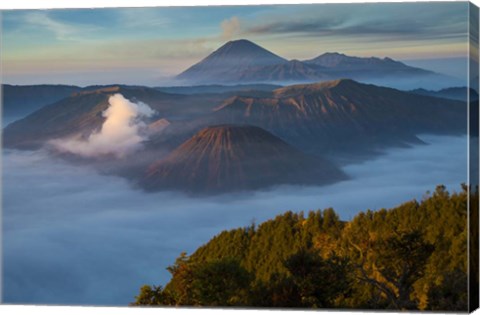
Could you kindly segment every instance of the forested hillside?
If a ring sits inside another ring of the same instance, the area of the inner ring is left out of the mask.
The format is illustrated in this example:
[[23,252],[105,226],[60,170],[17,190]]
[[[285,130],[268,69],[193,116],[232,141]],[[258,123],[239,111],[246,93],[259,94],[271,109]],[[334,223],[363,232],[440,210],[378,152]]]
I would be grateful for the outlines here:
[[158,286],[143,286],[133,305],[172,305],[330,308],[453,310],[467,310],[467,187],[463,186],[460,193],[449,193],[444,186],[438,186],[433,193],[427,193],[421,201],[412,200],[394,208],[361,212],[348,222],[342,222],[333,209],[311,211],[306,214],[287,212],[261,224],[222,232],[189,256],[183,253],[169,269],[173,279],[164,287]]

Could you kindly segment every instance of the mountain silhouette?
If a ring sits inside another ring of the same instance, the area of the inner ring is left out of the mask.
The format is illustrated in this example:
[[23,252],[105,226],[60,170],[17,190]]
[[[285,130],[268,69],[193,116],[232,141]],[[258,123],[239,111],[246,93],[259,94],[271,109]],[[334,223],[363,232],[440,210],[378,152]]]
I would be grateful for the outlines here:
[[387,77],[396,79],[416,77],[425,79],[433,76],[438,80],[442,76],[433,72],[413,67],[387,57],[382,59],[376,57],[364,58],[348,56],[340,53],[326,53],[312,59],[303,61],[295,60],[288,61],[250,41],[243,39],[228,42],[199,62],[178,75],[176,79],[183,83],[192,84],[203,84],[228,83],[232,84],[243,83],[308,83],[323,80],[330,80],[344,78],[367,80]]

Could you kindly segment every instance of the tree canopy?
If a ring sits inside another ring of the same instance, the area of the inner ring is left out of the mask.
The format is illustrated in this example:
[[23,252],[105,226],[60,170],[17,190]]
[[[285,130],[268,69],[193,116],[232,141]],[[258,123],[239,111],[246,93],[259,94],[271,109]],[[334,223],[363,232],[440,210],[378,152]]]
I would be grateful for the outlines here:
[[174,264],[168,268],[173,277],[165,287],[143,286],[133,305],[186,305],[272,307],[395,309],[445,310],[466,311],[468,302],[467,277],[467,186],[460,193],[449,193],[444,186],[438,186],[432,194],[428,193],[421,201],[413,200],[390,209],[370,210],[358,213],[350,222],[342,222],[333,209],[311,211],[306,214],[287,212],[261,224],[222,232],[188,256],[183,252]]

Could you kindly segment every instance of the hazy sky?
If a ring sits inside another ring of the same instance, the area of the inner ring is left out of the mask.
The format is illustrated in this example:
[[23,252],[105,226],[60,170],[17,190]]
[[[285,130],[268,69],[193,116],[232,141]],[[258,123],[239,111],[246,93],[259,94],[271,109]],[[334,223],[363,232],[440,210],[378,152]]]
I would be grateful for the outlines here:
[[67,83],[83,85],[98,83],[121,83],[157,85],[203,58],[228,40],[246,38],[288,59],[308,59],[325,52],[335,51],[358,56],[386,56],[402,60],[465,57],[466,53],[468,2],[444,3],[335,4],[256,6],[145,8],[2,11],[3,33],[2,43],[4,82],[21,84],[44,83]]

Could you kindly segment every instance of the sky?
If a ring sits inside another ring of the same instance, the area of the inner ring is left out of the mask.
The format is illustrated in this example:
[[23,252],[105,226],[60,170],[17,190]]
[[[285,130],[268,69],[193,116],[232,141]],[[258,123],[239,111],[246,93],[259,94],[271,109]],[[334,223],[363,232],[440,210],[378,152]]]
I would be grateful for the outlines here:
[[309,59],[326,52],[339,52],[351,55],[389,57],[400,60],[451,60],[466,57],[467,51],[466,43],[468,6],[467,1],[439,3],[336,4],[187,7],[28,10],[7,10],[2,12],[2,61],[4,82],[18,84],[58,83],[82,85],[120,83],[150,85],[160,85],[203,58],[229,40],[246,38],[287,59]]

